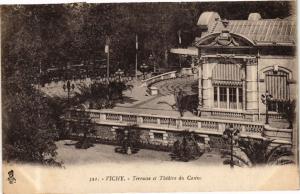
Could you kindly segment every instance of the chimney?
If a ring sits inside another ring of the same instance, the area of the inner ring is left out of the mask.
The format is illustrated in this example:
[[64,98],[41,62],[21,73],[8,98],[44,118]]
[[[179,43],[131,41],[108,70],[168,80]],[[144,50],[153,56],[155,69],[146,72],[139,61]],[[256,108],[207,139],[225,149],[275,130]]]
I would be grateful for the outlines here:
[[257,21],[263,18],[261,16],[259,13],[250,13],[248,17],[248,20],[251,21]]
[[205,31],[209,29],[211,25],[212,26],[213,25],[215,21],[221,20],[220,15],[216,12],[203,12],[200,16],[197,23],[197,27],[198,25],[200,29]]

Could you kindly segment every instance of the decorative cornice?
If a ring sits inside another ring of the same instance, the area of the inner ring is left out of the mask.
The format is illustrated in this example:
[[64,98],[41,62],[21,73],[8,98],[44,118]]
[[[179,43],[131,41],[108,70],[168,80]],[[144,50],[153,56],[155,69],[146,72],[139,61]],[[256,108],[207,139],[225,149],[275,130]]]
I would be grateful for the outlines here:
[[242,60],[248,65],[254,65],[255,64],[256,66],[257,62],[257,58],[246,58]]

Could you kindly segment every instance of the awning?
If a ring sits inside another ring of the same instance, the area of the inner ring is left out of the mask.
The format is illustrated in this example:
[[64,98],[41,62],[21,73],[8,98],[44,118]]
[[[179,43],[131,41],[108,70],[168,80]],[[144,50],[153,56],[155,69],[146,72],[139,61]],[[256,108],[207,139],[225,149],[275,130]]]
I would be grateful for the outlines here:
[[170,48],[170,53],[183,55],[187,55],[198,56],[198,49],[196,48],[172,48],[171,50]]

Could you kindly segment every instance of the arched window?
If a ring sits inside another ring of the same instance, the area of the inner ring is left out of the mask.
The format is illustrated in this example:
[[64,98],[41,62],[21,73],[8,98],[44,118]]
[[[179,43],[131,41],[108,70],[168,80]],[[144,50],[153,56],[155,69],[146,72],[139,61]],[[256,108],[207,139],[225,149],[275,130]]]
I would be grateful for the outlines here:
[[269,105],[269,110],[272,111],[279,112],[283,112],[284,110],[284,102],[288,101],[290,98],[290,94],[288,81],[289,77],[289,73],[286,72],[282,70],[270,70],[265,72],[265,77],[266,91],[267,91],[271,94],[273,98],[271,103]]

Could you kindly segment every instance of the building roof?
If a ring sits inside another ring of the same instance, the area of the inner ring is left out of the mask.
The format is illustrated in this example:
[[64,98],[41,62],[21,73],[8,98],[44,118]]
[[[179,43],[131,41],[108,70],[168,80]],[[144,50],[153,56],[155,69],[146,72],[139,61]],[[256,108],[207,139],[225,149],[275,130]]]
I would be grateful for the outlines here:
[[285,19],[271,19],[249,20],[228,20],[228,25],[229,26],[225,27],[221,20],[213,21],[209,26],[207,32],[202,33],[202,36],[207,35],[211,33],[215,33],[220,32],[225,29],[229,30],[230,33],[234,33],[242,35],[252,40],[256,43],[268,43],[272,44],[279,43],[296,43],[296,21],[290,18]]

